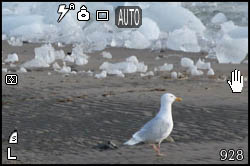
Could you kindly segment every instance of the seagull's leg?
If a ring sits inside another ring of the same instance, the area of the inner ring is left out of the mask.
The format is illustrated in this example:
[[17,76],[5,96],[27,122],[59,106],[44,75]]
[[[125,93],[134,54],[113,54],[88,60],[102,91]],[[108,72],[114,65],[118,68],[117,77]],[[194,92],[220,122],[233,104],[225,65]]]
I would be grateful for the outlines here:
[[159,154],[159,150],[155,144],[152,144],[153,148],[157,154],[158,152]]
[[153,148],[157,154],[157,156],[164,156],[164,155],[160,153],[160,147],[158,143],[158,147],[154,144],[152,144]]
[[159,156],[163,156],[165,155],[161,153],[160,150],[160,145],[161,141],[160,143],[159,141],[157,149],[158,149],[157,153],[158,151],[157,155]]

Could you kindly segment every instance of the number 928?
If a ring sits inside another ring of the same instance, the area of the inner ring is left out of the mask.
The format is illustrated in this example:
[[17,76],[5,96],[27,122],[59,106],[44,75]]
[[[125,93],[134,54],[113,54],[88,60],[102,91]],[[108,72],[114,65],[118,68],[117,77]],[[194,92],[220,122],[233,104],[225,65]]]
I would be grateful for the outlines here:
[[244,158],[243,152],[244,153],[242,149],[235,150],[233,149],[225,150],[227,149],[221,149],[220,152],[220,160],[223,161],[227,160],[230,161],[236,161],[234,160],[238,161],[242,161]]

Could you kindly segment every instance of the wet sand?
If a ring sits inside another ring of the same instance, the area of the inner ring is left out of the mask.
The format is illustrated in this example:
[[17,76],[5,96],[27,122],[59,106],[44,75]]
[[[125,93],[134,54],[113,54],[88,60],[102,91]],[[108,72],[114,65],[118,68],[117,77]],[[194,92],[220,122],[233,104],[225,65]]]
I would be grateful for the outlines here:
[[[160,163],[248,163],[248,81],[244,82],[243,93],[233,93],[223,77],[230,79],[231,73],[235,68],[241,71],[244,77],[248,77],[248,64],[218,64],[217,60],[205,59],[211,61],[211,65],[215,72],[215,76],[209,77],[205,75],[198,77],[189,77],[175,80],[170,78],[170,72],[157,72],[155,76],[141,77],[139,73],[129,74],[124,78],[109,75],[106,79],[99,79],[83,74],[71,74],[67,76],[56,72],[51,68],[32,69],[25,73],[16,73],[18,67],[10,68],[8,63],[1,66],[11,71],[18,74],[18,86],[5,85],[4,78],[6,73],[2,71],[2,163]],[[122,143],[129,139],[139,128],[156,114],[160,105],[160,96],[168,91],[183,98],[183,102],[174,102],[173,107],[174,128],[171,136],[175,142],[163,142],[160,149],[166,156],[157,158],[151,146],[144,144],[133,146],[123,146]],[[113,56],[112,60],[105,59],[97,52],[89,54],[89,64],[82,66],[77,66],[72,63],[67,63],[73,70],[78,71],[91,69],[95,73],[100,73],[99,67],[104,61],[115,62],[123,61],[131,55],[136,55],[139,61],[143,61],[149,67],[148,71],[167,62],[174,64],[174,71],[179,71],[186,75],[186,70],[180,66],[180,57],[190,57],[196,62],[199,57],[204,58],[207,54],[197,53],[187,53],[168,50],[161,52],[153,52],[149,50],[140,50],[120,48],[106,48]],[[18,53],[19,59],[17,66],[34,57],[34,49],[42,44],[25,43],[22,47],[11,46],[4,40],[2,46],[3,61],[9,53]],[[240,161],[220,161],[220,149],[232,149],[237,150],[241,148],[244,152],[244,159]],[[18,145],[8,145],[8,136],[14,129],[18,129]],[[105,145],[107,141],[112,141],[117,145],[118,149],[101,149],[100,145]],[[18,161],[10,161],[6,160],[8,146],[12,148],[12,155],[17,156]],[[62,48],[66,53],[71,51],[73,47],[69,45]],[[161,59],[155,61],[155,57],[160,55]],[[58,63],[62,65],[60,59]]]

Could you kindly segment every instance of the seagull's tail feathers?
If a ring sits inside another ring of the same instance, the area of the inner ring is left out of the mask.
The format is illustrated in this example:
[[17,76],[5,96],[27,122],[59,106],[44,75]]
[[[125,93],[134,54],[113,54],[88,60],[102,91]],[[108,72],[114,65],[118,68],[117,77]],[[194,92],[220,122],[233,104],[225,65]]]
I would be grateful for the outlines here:
[[133,138],[131,138],[131,139],[124,143],[124,145],[134,145],[140,143],[141,141],[137,139]]

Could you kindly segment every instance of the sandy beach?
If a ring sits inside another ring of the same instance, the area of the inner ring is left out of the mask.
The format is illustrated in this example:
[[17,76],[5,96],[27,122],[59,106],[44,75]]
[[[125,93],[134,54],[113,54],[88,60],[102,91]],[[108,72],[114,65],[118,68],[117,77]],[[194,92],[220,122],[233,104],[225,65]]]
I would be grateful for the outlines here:
[[[243,93],[233,93],[226,81],[231,78],[231,72],[236,69],[240,70],[244,78],[248,78],[248,64],[218,64],[217,59],[206,59],[211,65],[215,72],[215,76],[207,76],[205,71],[203,76],[190,76],[180,64],[180,58],[185,57],[191,58],[195,62],[200,58],[205,58],[206,53],[188,53],[177,51],[165,50],[161,52],[152,51],[148,49],[143,50],[120,48],[108,48],[104,49],[113,55],[112,59],[105,59],[100,55],[101,51],[89,54],[89,63],[83,66],[78,66],[72,63],[66,63],[74,71],[91,70],[95,73],[100,73],[99,67],[105,60],[113,63],[123,61],[129,56],[134,55],[148,66],[148,71],[152,71],[155,67],[160,66],[167,62],[174,64],[174,71],[182,72],[185,77],[178,79],[172,79],[168,71],[156,72],[154,76],[141,77],[140,73],[126,74],[124,78],[113,76],[101,79],[81,73],[65,75],[54,71],[52,67],[32,69],[25,73],[16,73],[20,65],[34,57],[34,49],[42,44],[26,43],[21,46],[11,46],[6,41],[2,41],[2,60],[6,59],[8,54],[17,53],[19,60],[14,68],[6,63],[1,66],[8,69],[9,73],[2,72],[2,163],[6,164],[13,163],[59,163],[63,164],[70,163],[79,163],[83,164],[92,163],[119,163],[123,164],[142,163],[168,164],[191,163],[200,164],[248,163],[248,80],[244,81]],[[121,145],[126,141],[141,127],[157,113],[160,107],[160,96],[168,91],[183,99],[183,102],[174,102],[173,107],[173,113],[174,127],[171,136],[175,142],[165,142],[161,144],[161,151],[166,155],[162,157],[156,156],[151,146],[147,144],[142,144],[134,146],[127,146]],[[220,149],[237,151],[242,148],[244,157],[243,161],[220,161]],[[5,74],[18,74],[18,85],[5,85]],[[14,129],[18,129],[18,145],[8,145],[8,137]],[[12,155],[17,156],[16,162],[7,160],[7,147],[12,147]],[[71,45],[60,48],[53,44],[55,49],[63,49],[66,54],[72,51]],[[108,145],[108,140],[115,144],[118,148],[113,148]],[[57,60],[58,64],[62,67],[62,60]],[[159,60],[154,59],[158,56]]]

